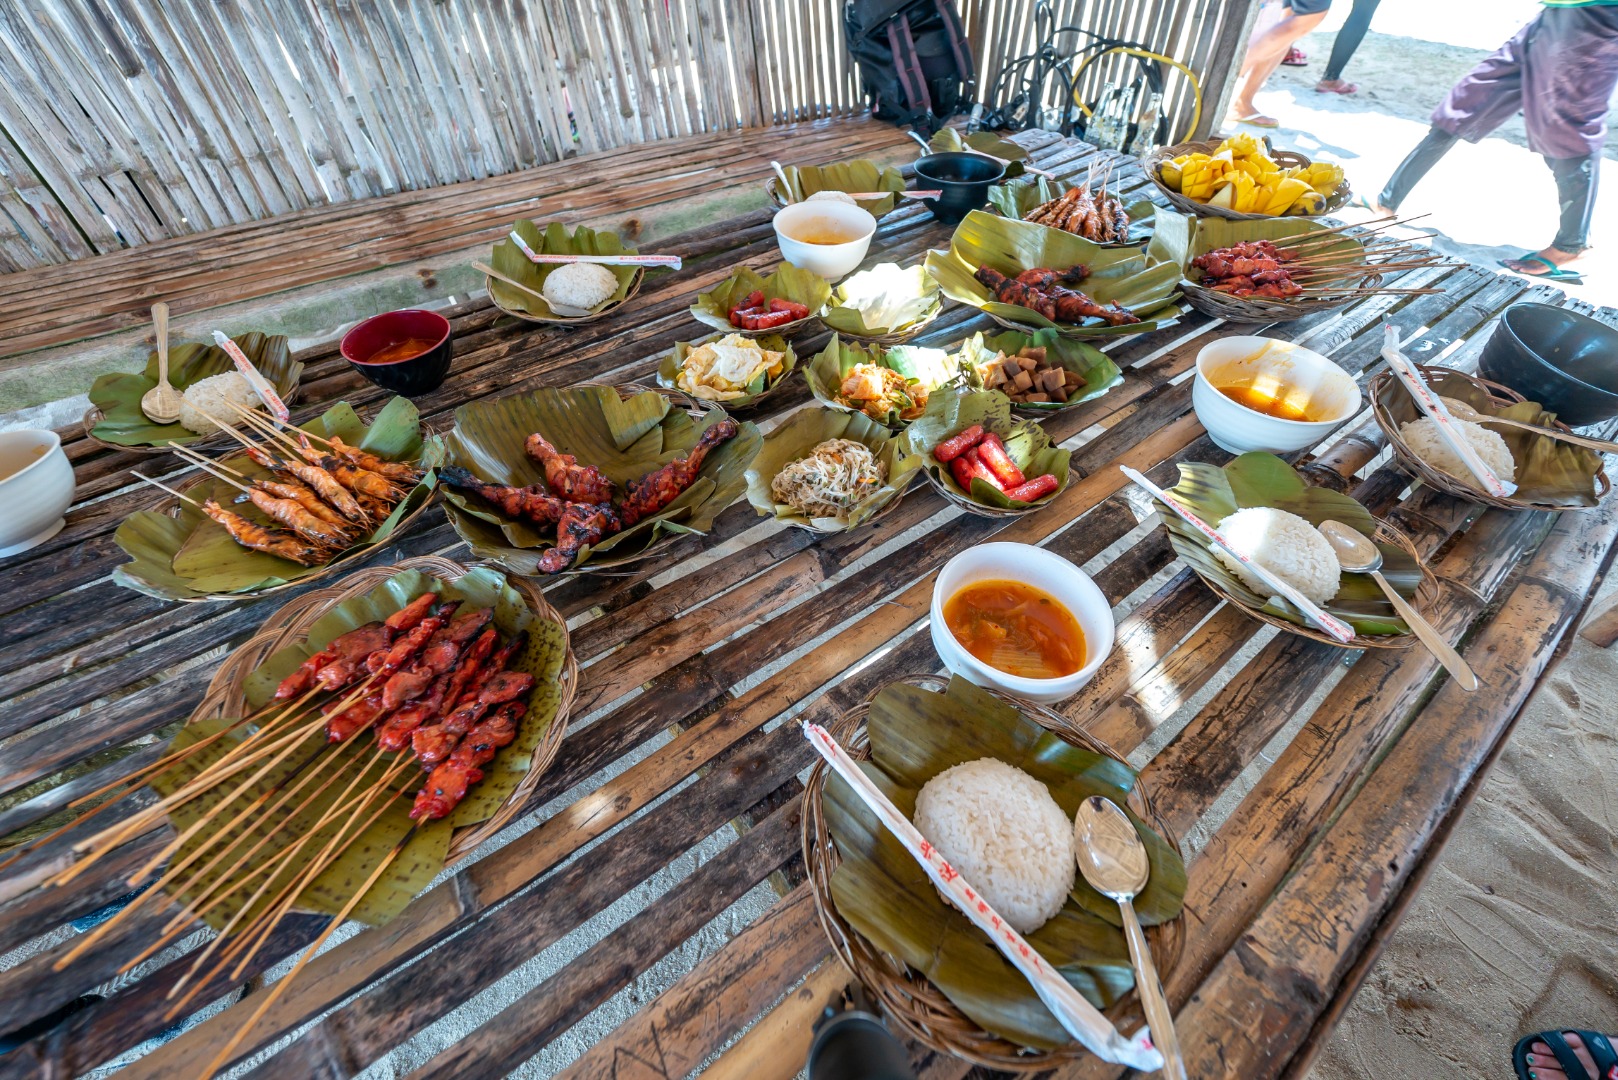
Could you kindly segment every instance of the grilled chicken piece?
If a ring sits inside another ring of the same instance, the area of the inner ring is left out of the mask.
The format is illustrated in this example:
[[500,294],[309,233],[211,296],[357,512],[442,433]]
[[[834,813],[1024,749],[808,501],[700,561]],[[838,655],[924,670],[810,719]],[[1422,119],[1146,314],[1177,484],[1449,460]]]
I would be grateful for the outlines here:
[[481,480],[463,468],[447,466],[439,470],[439,476],[451,486],[468,491],[493,504],[509,517],[524,519],[538,525],[551,525],[562,517],[567,505],[566,501],[541,490],[538,485],[523,487],[492,484]]
[[582,546],[595,544],[603,538],[621,530],[620,517],[609,503],[594,504],[569,503],[557,526],[557,542],[541,556],[538,565],[539,570],[550,575],[570,568]]
[[620,511],[624,527],[630,527],[640,520],[655,514],[671,502],[695,480],[708,453],[716,446],[735,436],[739,429],[735,421],[727,419],[711,425],[705,430],[697,443],[685,457],[677,459],[649,473],[632,483]]
[[543,467],[547,482],[552,492],[568,501],[593,504],[611,502],[614,492],[614,484],[595,467],[579,465],[574,455],[563,453],[551,444],[540,433],[533,433],[525,441],[525,449],[529,456]]

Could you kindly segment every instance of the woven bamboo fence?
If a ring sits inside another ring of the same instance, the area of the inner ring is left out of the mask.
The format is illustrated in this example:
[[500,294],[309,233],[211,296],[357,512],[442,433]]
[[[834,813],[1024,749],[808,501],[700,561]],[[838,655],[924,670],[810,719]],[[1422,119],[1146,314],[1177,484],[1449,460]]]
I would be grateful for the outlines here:
[[[25,269],[322,205],[476,179],[628,143],[858,113],[863,103],[842,42],[841,0],[0,0],[0,272]],[[1228,80],[1229,44],[1244,24],[1252,0],[1058,0],[1057,21],[1139,41],[1188,63],[1213,88]],[[1033,46],[1032,0],[965,0],[961,8],[986,86],[1005,61]],[[1183,122],[1190,105],[1177,93],[1165,109]],[[1098,62],[1088,75],[1097,87],[1110,69]]]

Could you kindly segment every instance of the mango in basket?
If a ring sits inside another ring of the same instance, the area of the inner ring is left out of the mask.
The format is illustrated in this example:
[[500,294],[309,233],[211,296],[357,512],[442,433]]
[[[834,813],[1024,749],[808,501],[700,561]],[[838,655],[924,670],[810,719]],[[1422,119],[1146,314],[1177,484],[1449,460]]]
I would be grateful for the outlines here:
[[1327,197],[1343,182],[1342,167],[1325,161],[1283,170],[1272,158],[1262,142],[1250,134],[1244,133],[1223,140],[1212,155],[1194,151],[1162,163],[1158,175],[1165,185],[1191,199],[1238,212],[1277,216],[1324,213]]

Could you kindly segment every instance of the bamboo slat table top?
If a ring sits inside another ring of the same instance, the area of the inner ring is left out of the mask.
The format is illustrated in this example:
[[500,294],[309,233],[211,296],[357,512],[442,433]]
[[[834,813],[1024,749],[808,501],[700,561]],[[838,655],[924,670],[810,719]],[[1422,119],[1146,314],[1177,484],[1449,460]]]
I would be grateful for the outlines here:
[[[572,619],[582,678],[572,732],[506,841],[458,866],[386,927],[348,935],[312,962],[246,1041],[254,1077],[354,1077],[588,922],[719,830],[738,827],[731,844],[597,937],[577,957],[411,1075],[496,1077],[517,1069],[661,959],[681,949],[762,881],[776,885],[781,899],[567,1068],[566,1077],[791,1077],[801,1067],[813,1016],[847,981],[818,927],[798,852],[798,796],[812,753],[788,718],[828,721],[894,676],[939,668],[925,627],[933,575],[952,554],[988,538],[1041,543],[1089,569],[1119,611],[1118,645],[1092,684],[1060,710],[1141,767],[1169,824],[1187,843],[1186,951],[1168,986],[1193,1077],[1301,1077],[1518,713],[1571,631],[1618,540],[1618,513],[1506,514],[1417,488],[1386,463],[1376,425],[1365,415],[1306,467],[1317,481],[1347,489],[1412,536],[1444,582],[1433,621],[1461,647],[1486,689],[1461,693],[1423,650],[1355,654],[1273,631],[1219,600],[1175,560],[1160,524],[1142,518],[1117,464],[1173,484],[1178,460],[1226,461],[1191,414],[1189,374],[1200,346],[1235,329],[1192,314],[1173,327],[1106,345],[1127,378],[1108,394],[1046,423],[1072,450],[1077,480],[1046,510],[1008,523],[958,515],[921,484],[888,517],[849,534],[821,538],[759,519],[745,501],[632,577],[586,576],[549,585],[546,595]],[[112,529],[153,495],[129,483],[132,464],[172,471],[177,462],[110,452],[69,436],[81,496],[58,538],[0,566],[0,799],[0,835],[37,833],[73,797],[146,764],[198,701],[223,648],[246,638],[285,597],[233,605],[172,605],[114,587]],[[32,942],[35,951],[0,970],[0,1033],[42,1020],[92,989],[104,995],[0,1057],[0,1078],[80,1075],[164,1031],[164,994],[181,974],[192,939],[113,981],[171,914],[149,911],[59,974],[50,965],[72,945],[71,921],[117,900],[124,876],[166,840],[154,831],[60,889],[37,885],[66,855],[69,833],[0,872],[0,957]],[[449,381],[417,404],[440,427],[465,400],[590,380],[647,380],[668,347],[704,332],[685,312],[693,296],[744,263],[767,268],[777,257],[766,212],[706,226],[664,246],[687,257],[684,272],[657,277],[617,317],[566,330],[517,324],[477,297],[453,310],[457,358]],[[1381,297],[1265,331],[1325,352],[1361,380],[1378,369],[1383,322],[1399,327],[1413,356],[1468,366],[1503,308],[1525,298],[1582,306],[1545,287],[1466,266],[1418,271],[1400,284],[1438,286],[1437,295]],[[193,1076],[233,1034],[245,1011],[230,1006],[123,1068],[124,1076]],[[385,396],[354,376],[331,345],[310,350],[301,416],[340,399],[373,406]],[[918,207],[884,221],[871,260],[913,261],[948,235]],[[372,561],[465,550],[437,510]],[[314,940],[324,920],[307,915],[286,921],[254,964],[258,975]],[[1033,135],[1038,163],[1065,175],[1087,167],[1090,147]],[[954,306],[923,341],[953,344],[986,321]],[[965,1062],[916,1049],[918,1071],[929,1079],[966,1076]],[[809,400],[801,381],[765,412],[771,422]],[[1094,1079],[1118,1073],[1091,1061],[1061,1075]],[[221,981],[198,1000],[221,1000],[238,988]],[[756,154],[787,156],[761,132]]]

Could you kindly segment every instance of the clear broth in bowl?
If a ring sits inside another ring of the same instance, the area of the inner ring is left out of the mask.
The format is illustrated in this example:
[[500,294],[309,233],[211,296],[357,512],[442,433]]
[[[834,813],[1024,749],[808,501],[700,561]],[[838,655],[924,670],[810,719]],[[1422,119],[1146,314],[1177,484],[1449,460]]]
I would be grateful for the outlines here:
[[791,238],[803,243],[831,246],[855,242],[861,238],[863,231],[856,226],[847,225],[833,220],[815,218],[796,225],[785,231]]

